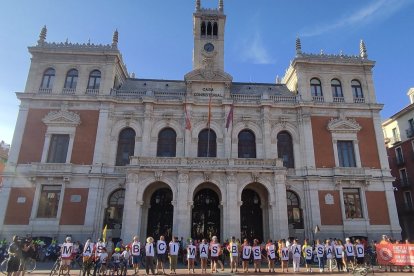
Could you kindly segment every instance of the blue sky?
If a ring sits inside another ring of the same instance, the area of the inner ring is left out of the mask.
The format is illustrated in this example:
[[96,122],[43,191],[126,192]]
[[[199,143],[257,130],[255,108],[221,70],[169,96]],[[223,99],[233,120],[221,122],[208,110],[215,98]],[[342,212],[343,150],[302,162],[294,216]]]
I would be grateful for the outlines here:
[[[224,0],[224,8],[227,16],[225,40],[225,70],[233,76],[235,81],[274,82],[277,75],[282,76],[295,54],[295,36],[301,37],[303,52],[318,53],[322,48],[325,53],[359,54],[359,41],[361,37],[366,42],[369,58],[376,61],[374,80],[378,102],[385,104],[382,117],[389,117],[409,103],[406,93],[410,87],[414,87],[414,19],[414,1],[404,0]],[[19,102],[14,93],[24,91],[30,62],[30,56],[26,47],[36,44],[42,25],[48,25],[47,42],[63,42],[67,39],[71,42],[111,43],[113,31],[117,28],[119,32],[119,47],[129,71],[141,78],[183,79],[184,75],[191,70],[193,41],[192,32],[192,14],[194,10],[194,0],[149,0],[87,1],[75,0],[67,1],[45,0],[5,0],[0,3],[1,12],[0,21],[0,91],[2,98],[0,102],[0,140],[11,143],[18,111]],[[201,0],[203,7],[216,7],[219,0]]]

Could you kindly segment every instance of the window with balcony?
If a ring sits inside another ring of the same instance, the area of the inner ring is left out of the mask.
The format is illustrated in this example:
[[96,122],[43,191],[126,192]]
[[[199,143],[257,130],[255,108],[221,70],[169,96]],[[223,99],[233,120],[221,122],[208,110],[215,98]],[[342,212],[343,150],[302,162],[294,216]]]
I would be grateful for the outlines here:
[[288,190],[287,192],[286,190],[287,204],[288,218],[288,222],[289,224],[293,224],[294,229],[303,229],[303,219],[302,210],[300,207],[300,202],[299,197],[295,192]]
[[339,166],[342,167],[356,167],[356,162],[355,157],[354,146],[353,141],[337,141],[337,147]]
[[414,210],[414,208],[411,192],[409,191],[405,191],[404,194],[404,201],[405,209],[408,211]]
[[47,157],[47,163],[66,163],[67,156],[70,137],[69,134],[52,134],[51,136],[48,154]]
[[135,138],[136,134],[134,130],[131,128],[125,128],[120,132],[118,142],[116,161],[116,166],[124,166],[130,163],[130,156],[134,156],[135,142]]
[[311,96],[314,97],[321,97],[323,96],[321,82],[318,78],[313,78],[310,80]]
[[64,88],[67,89],[76,89],[78,77],[78,70],[74,69],[72,69],[67,73]]
[[51,68],[49,68],[44,72],[41,84],[40,89],[49,90],[51,90],[53,87],[53,85],[55,77],[55,69]]
[[58,213],[59,202],[60,200],[61,186],[59,185],[43,185],[42,187],[38,209],[37,216],[39,218],[56,218]]
[[177,136],[175,131],[171,128],[165,128],[159,132],[157,146],[157,157],[175,157],[176,155],[176,144]]
[[90,73],[88,83],[87,89],[92,89],[97,90],[100,88],[101,76],[101,72],[99,70],[95,70]]
[[198,152],[197,156],[200,157],[216,157],[217,155],[217,151],[216,134],[213,130],[209,129],[204,129],[199,133],[198,138]]
[[331,85],[332,95],[334,99],[337,98],[343,98],[342,86],[340,81],[337,79],[332,79],[331,81]]
[[345,216],[347,219],[362,218],[363,218],[363,216],[361,204],[360,192],[358,188],[344,188],[343,191],[344,204],[345,212]]
[[238,135],[238,158],[256,158],[256,147],[255,136],[253,132],[250,130],[246,129],[241,131]]
[[354,79],[354,80],[351,81],[351,86],[353,94],[354,99],[363,99],[364,97],[361,84],[359,81]]
[[404,161],[402,149],[401,147],[396,147],[395,150],[396,157],[396,161],[397,165],[403,165],[404,163]]
[[289,168],[294,168],[294,161],[293,146],[292,139],[291,135],[287,132],[283,131],[277,134],[277,142],[278,158],[279,158],[283,159],[283,166]]
[[401,169],[399,170],[400,176],[400,182],[402,187],[409,187],[410,185],[406,169]]

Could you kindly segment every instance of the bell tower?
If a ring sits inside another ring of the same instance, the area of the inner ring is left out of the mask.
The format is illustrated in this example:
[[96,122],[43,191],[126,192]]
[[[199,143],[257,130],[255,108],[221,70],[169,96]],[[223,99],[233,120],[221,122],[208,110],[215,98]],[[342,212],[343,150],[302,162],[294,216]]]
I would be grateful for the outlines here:
[[223,0],[219,0],[218,8],[214,9],[201,8],[201,0],[195,0],[195,11],[193,14],[193,34],[194,38],[193,59],[193,70],[200,69],[205,69],[215,71],[224,71],[224,36],[226,16],[224,14],[224,5]]

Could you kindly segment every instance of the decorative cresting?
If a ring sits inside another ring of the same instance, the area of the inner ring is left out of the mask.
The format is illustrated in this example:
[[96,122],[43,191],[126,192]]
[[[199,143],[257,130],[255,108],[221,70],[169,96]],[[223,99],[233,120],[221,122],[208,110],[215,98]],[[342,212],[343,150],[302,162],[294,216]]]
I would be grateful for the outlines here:
[[297,56],[302,54],[301,43],[301,41],[299,37],[297,37],[296,40],[296,54]]
[[112,43],[112,47],[117,48],[118,44],[118,34],[119,36],[118,31],[117,29],[114,31]]
[[360,43],[360,57],[363,59],[367,59],[368,57],[366,46],[363,40],[361,38]]
[[68,109],[62,108],[61,110],[57,111],[52,111],[47,114],[42,120],[47,126],[66,127],[74,127],[78,126],[81,122],[79,114],[66,110]]
[[342,117],[336,118],[331,118],[328,124],[327,128],[330,132],[335,133],[355,133],[359,132],[362,128],[354,119],[350,118],[346,118],[341,116]]
[[41,31],[39,36],[38,45],[43,45],[45,42],[47,34],[47,29],[45,24]]

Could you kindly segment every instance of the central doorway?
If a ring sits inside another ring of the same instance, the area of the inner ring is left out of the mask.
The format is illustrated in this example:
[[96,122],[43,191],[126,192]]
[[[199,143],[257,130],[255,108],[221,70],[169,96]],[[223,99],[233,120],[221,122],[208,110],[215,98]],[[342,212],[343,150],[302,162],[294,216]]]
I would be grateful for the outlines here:
[[218,194],[213,190],[209,188],[203,188],[196,193],[194,197],[193,203],[192,216],[192,238],[197,239],[211,239],[211,237],[216,236],[220,239],[220,217],[221,211],[219,207],[220,202]]
[[170,241],[172,237],[173,217],[173,207],[172,203],[173,196],[172,192],[170,188],[160,188],[152,193],[150,202],[150,206],[148,210],[148,214],[147,237],[151,236],[158,240],[159,236],[164,235],[166,241]]
[[243,239],[247,238],[251,243],[255,239],[259,239],[260,242],[263,242],[263,213],[261,205],[262,203],[259,194],[255,191],[251,189],[244,189],[242,193],[242,201],[243,203],[240,208],[241,226],[241,238]]

